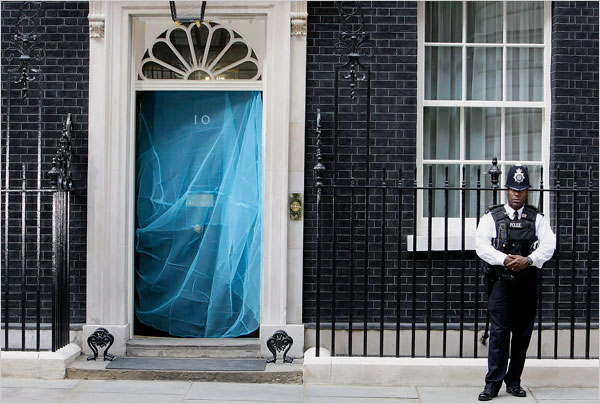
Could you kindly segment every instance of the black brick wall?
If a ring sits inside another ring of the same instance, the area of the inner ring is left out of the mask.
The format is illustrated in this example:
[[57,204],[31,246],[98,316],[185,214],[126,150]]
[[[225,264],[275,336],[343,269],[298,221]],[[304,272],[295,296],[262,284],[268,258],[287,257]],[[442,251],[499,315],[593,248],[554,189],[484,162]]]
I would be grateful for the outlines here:
[[[560,186],[565,187],[586,187],[590,181],[598,189],[599,139],[599,2],[583,2],[554,2],[552,12],[552,36],[551,95],[552,99],[550,156],[551,182],[554,186],[558,185],[556,170],[560,166]],[[592,229],[587,230],[587,214],[576,214],[575,240],[573,240],[572,216],[573,196],[561,196],[561,204],[571,210],[561,212],[558,226],[553,218],[562,253],[559,266],[561,279],[559,292],[562,299],[570,299],[572,280],[572,268],[575,267],[575,298],[578,311],[583,309],[587,290],[587,255],[576,251],[576,261],[574,267],[572,257],[573,245],[579,250],[588,245],[588,231],[591,231],[593,249],[596,253],[592,255],[592,319],[598,320],[598,208],[598,192],[592,196]],[[579,193],[575,202],[577,211],[588,211],[588,195]],[[591,179],[588,171],[591,167]],[[555,274],[552,268],[551,275]]]
[[[316,200],[314,184],[316,109],[321,108],[324,163],[327,167],[324,182],[330,184],[335,170],[338,184],[348,184],[352,169],[358,185],[364,184],[366,175],[365,82],[358,82],[358,102],[350,101],[347,81],[340,80],[336,153],[338,157],[334,163],[334,65],[346,62],[334,53],[334,44],[340,39],[341,23],[338,11],[333,2],[309,2],[308,17],[305,204],[304,279],[304,322],[315,322],[316,292]],[[374,56],[361,61],[372,69],[371,146],[370,178],[372,184],[380,183],[384,166],[388,171],[387,178],[398,179],[400,168],[406,185],[412,185],[416,157],[417,7],[415,2],[362,2],[366,30],[369,34]],[[556,166],[560,164],[563,189],[573,185],[573,171],[577,172],[578,186],[588,185],[587,168],[592,165],[592,182],[597,189],[598,183],[598,4],[592,1],[553,4],[552,46],[551,187],[556,185]],[[385,239],[384,322],[396,322],[395,293],[400,282],[400,315],[403,322],[411,322],[413,299],[416,295],[416,322],[425,322],[427,252],[415,254],[406,252],[406,235],[413,234],[413,193],[404,191],[402,202],[402,260],[398,277],[397,237],[393,232],[398,222],[398,201],[396,191],[390,191],[385,221],[389,226]],[[453,251],[448,254],[448,304],[443,302],[444,270],[443,254],[432,253],[432,322],[441,322],[445,313],[449,322],[459,323],[461,310],[460,297],[464,292],[463,318],[467,327],[474,323],[475,301],[479,304],[479,327],[485,319],[485,286],[472,251]],[[574,314],[576,323],[584,322],[588,259],[587,250],[587,195],[579,194],[576,206],[578,212],[574,290],[571,286],[573,238],[571,219],[572,195],[562,194],[560,226],[553,217],[555,201],[551,200],[551,216],[553,228],[559,228],[560,255],[559,272],[559,323],[569,323],[571,319],[570,303],[573,289],[576,302]],[[337,320],[341,322],[348,319],[350,205],[348,194],[342,191],[336,195],[337,266],[336,270]],[[381,238],[381,191],[372,191],[369,200],[369,266],[367,308],[370,321],[380,322]],[[329,322],[331,318],[333,237],[330,189],[326,189],[323,199],[325,210],[322,217],[322,303],[321,321]],[[364,192],[358,191],[355,201],[354,310],[354,321],[362,322],[364,310]],[[591,321],[598,323],[598,197],[596,191],[592,208],[592,302]],[[556,260],[551,260],[543,270],[543,321],[554,322],[555,268]],[[460,282],[464,275],[465,288],[461,290]]]
[[[21,2],[3,1],[1,5],[2,81],[2,188],[5,180],[6,121],[10,115],[10,188],[20,187],[21,163],[26,165],[27,188],[35,188],[37,181],[37,155],[38,101],[42,102],[42,188],[50,188],[48,173],[60,137],[62,124],[69,112],[74,116],[72,152],[73,190],[71,196],[70,272],[71,286],[71,323],[85,323],[86,263],[86,232],[88,85],[89,59],[88,2],[42,2],[38,20],[34,20],[35,31],[39,36],[41,48],[45,50],[45,57],[41,62],[31,61],[31,67],[43,69],[43,96],[40,98],[39,77],[32,83],[26,99],[22,100],[20,90],[13,90],[10,94],[11,111],[7,111],[9,70],[19,67],[17,60],[8,61],[6,51],[16,30],[16,23]],[[4,275],[2,294],[9,293],[9,322],[20,322],[20,299],[21,293],[20,194],[10,198],[9,256],[10,262],[9,272],[10,284],[8,291],[4,286]],[[41,226],[42,246],[41,280],[42,286],[42,322],[51,322],[51,314],[51,196],[44,196],[42,200]],[[27,219],[26,270],[27,322],[35,322],[34,306],[37,277],[35,230],[36,226],[36,199],[34,195],[27,197]],[[2,228],[2,252],[4,265],[4,228]],[[3,322],[6,308],[3,301]],[[3,266],[3,276],[6,270]]]
[[[306,137],[304,279],[304,318],[307,323],[315,320],[316,262],[316,211],[313,168],[315,162],[315,144],[316,112],[319,107],[322,113],[324,162],[329,170],[324,174],[329,184],[334,168],[339,179],[347,184],[353,170],[358,183],[365,184],[367,167],[366,128],[366,80],[357,82],[356,101],[351,100],[348,80],[339,80],[339,97],[337,141],[337,159],[334,164],[334,129],[335,67],[346,63],[347,59],[335,55],[334,46],[340,40],[341,22],[338,10],[333,2],[308,2]],[[416,158],[417,32],[417,2],[361,2],[364,18],[364,31],[368,33],[372,56],[360,58],[365,67],[360,69],[359,76],[366,73],[366,68],[371,68],[371,128],[369,177],[374,181],[380,181],[384,167],[388,172],[388,178],[398,179],[401,170],[403,179],[413,178]],[[378,311],[380,271],[376,270],[369,274],[369,311]],[[372,210],[369,227],[381,228],[380,196],[371,195],[369,201]],[[338,298],[347,300],[348,280],[348,263],[340,263]],[[323,305],[331,305],[331,289],[330,284],[331,260],[324,262],[324,288]],[[324,229],[326,236],[324,248],[326,260],[331,258],[331,218],[328,213]],[[386,273],[386,294],[394,294],[397,276]],[[340,226],[338,233],[348,234],[349,226],[346,202],[346,217],[338,216]],[[397,219],[397,202],[390,204],[388,219]],[[404,209],[412,209],[412,196],[404,195]],[[364,212],[365,197],[357,196],[357,209]],[[357,272],[356,287],[362,290],[364,283]],[[380,236],[372,235],[371,244],[380,245]],[[355,315],[362,313],[363,304],[355,304]],[[356,265],[362,266],[364,256],[356,256]],[[411,299],[405,287],[402,300]],[[403,221],[407,227],[411,218],[403,215]],[[391,266],[396,258],[391,254],[387,257]],[[403,285],[412,281],[407,277],[402,277]],[[348,68],[341,68],[340,77],[348,72]],[[355,299],[362,301],[364,295],[356,294]],[[340,310],[347,316],[347,306]],[[394,243],[393,235],[389,242]],[[377,261],[372,262],[377,267]]]

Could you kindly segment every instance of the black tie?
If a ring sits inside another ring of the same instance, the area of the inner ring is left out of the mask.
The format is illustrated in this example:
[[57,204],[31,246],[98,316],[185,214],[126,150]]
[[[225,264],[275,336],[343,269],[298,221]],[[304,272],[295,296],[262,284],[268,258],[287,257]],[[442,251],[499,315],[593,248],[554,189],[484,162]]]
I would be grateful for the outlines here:
[[512,220],[514,221],[518,220],[518,212],[516,211],[514,211]]

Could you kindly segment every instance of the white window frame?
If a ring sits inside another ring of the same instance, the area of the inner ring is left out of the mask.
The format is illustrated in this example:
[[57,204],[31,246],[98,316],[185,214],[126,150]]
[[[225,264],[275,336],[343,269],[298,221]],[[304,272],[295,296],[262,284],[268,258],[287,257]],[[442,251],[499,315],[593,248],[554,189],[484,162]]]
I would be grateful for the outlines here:
[[[498,46],[498,44],[475,44],[466,42],[467,0],[463,0],[463,41],[451,44],[462,48],[462,100],[425,100],[425,2],[418,2],[417,99],[417,185],[422,188],[425,174],[424,166],[434,162],[440,164],[450,163],[461,164],[468,161],[464,158],[464,147],[460,148],[460,160],[423,160],[423,148],[424,132],[423,123],[424,107],[445,106],[460,107],[460,127],[461,145],[465,143],[464,107],[501,107],[501,150],[498,154],[499,165],[502,171],[499,184],[502,188],[505,181],[505,174],[510,166],[516,163],[540,165],[538,161],[524,161],[504,160],[505,120],[505,108],[523,107],[542,108],[542,141],[541,156],[544,184],[549,184],[551,91],[550,73],[551,63],[551,34],[552,22],[550,1],[544,1],[544,43],[532,45],[511,44],[507,47],[525,46],[530,47],[540,47],[544,49],[543,66],[543,100],[538,102],[504,101],[506,88],[506,1],[503,1],[503,72],[503,101],[466,101],[466,46]],[[427,213],[423,209],[425,194],[419,190],[417,202],[417,251],[428,250],[428,222]],[[461,218],[448,218],[448,250],[462,249]],[[433,217],[432,222],[432,250],[444,250],[444,217]],[[465,218],[465,250],[475,250],[474,234],[476,227],[477,218]],[[481,164],[491,167],[491,161],[483,160],[468,160],[469,164]],[[407,236],[407,250],[413,251],[413,236]],[[549,198],[544,198],[544,210],[549,211]],[[499,195],[499,203],[506,201],[502,191]],[[427,43],[431,45],[438,45],[435,43]]]

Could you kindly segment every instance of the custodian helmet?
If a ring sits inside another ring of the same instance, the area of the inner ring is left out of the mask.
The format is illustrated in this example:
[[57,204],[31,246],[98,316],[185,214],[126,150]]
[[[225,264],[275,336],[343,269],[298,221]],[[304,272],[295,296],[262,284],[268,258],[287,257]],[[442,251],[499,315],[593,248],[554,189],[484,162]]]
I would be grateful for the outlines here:
[[514,190],[520,191],[531,187],[529,177],[528,170],[526,166],[516,165],[510,168],[507,175],[506,180],[505,186]]

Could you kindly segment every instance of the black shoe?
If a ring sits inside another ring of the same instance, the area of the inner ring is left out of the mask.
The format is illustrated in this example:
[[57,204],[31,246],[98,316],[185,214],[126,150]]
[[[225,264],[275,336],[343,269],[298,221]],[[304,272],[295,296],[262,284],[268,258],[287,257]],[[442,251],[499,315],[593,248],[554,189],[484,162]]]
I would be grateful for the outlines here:
[[514,386],[507,386],[506,388],[506,392],[516,397],[526,397],[526,391],[518,385]]
[[498,390],[491,387],[487,387],[479,394],[478,399],[480,401],[489,401],[496,397],[498,393]]

